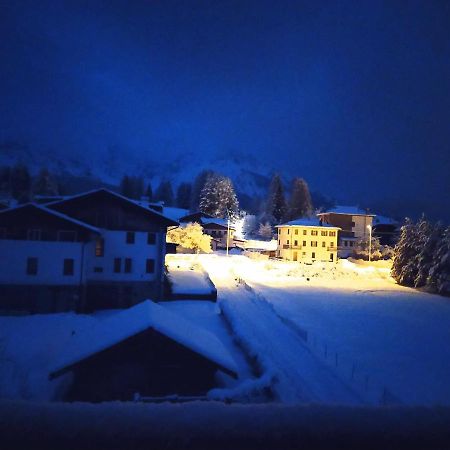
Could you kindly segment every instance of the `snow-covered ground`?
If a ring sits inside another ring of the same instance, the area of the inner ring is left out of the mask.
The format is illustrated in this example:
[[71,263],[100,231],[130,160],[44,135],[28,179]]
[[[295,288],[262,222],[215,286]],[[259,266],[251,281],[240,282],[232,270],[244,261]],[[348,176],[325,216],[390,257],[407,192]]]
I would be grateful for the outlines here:
[[214,288],[201,266],[197,263],[194,255],[166,255],[166,264],[168,271],[168,277],[171,284],[172,294],[179,295],[209,295],[214,292]]
[[[218,289],[219,303],[235,324],[236,330],[261,360],[262,365],[278,374],[278,394],[283,401],[290,395],[296,396],[294,379],[290,391],[283,384],[283,372],[294,374],[300,388],[303,382],[306,395],[317,395],[322,402],[335,401],[336,389],[327,392],[319,372],[310,372],[312,362],[307,352],[299,353],[301,338],[296,345],[285,329],[307,338],[306,345],[311,354],[365,401],[374,402],[386,389],[387,401],[409,404],[450,404],[450,304],[449,299],[397,286],[389,275],[389,262],[367,263],[342,260],[336,265],[328,264],[305,265],[280,261],[255,261],[241,256],[223,257],[205,255],[203,261]],[[253,292],[234,286],[224,277],[227,270],[245,281],[253,288]],[[275,351],[283,352],[286,361],[276,355]],[[370,395],[364,396],[366,388]]]

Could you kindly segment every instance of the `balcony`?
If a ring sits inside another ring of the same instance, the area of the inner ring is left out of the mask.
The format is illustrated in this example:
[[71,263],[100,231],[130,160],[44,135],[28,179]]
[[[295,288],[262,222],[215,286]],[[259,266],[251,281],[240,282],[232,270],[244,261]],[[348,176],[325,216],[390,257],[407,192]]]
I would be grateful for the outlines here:
[[300,250],[304,247],[301,245],[295,245],[285,244],[281,247],[284,249],[291,249],[296,250]]

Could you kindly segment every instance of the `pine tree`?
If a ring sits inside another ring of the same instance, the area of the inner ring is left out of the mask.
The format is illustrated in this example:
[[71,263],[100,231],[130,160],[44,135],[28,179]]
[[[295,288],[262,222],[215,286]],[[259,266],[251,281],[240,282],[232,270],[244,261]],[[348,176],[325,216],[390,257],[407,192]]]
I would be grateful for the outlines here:
[[270,185],[268,197],[266,203],[266,213],[265,218],[269,221],[273,223],[278,224],[284,219],[286,212],[286,204],[282,182],[280,177],[277,173],[273,177]]
[[35,195],[51,196],[55,196],[59,194],[59,191],[57,183],[50,173],[47,168],[42,168],[39,173],[36,179],[34,184],[33,191]]
[[167,232],[167,242],[169,242],[177,244],[184,248],[193,250],[197,253],[202,252],[207,253],[211,253],[211,243],[212,237],[203,233],[203,229],[202,226],[196,223],[190,223],[183,227],[178,227],[171,229]]
[[151,203],[152,199],[153,201],[153,194],[152,187],[151,183],[149,183],[145,192],[145,195]]
[[11,193],[12,197],[16,199],[21,203],[29,201],[31,192],[31,177],[29,173],[28,168],[24,165],[18,162],[13,168],[11,172]]
[[191,183],[185,182],[179,185],[177,192],[177,206],[180,208],[189,209],[190,207],[191,197],[191,193],[192,187]]
[[165,207],[166,206],[172,206],[173,204],[173,193],[172,186],[170,181],[162,181],[158,187],[155,193],[155,200],[164,202]]
[[450,225],[442,233],[441,237],[437,243],[429,273],[427,284],[434,290],[440,294],[445,295],[450,295]]
[[191,190],[190,209],[191,212],[195,212],[199,211],[201,196],[202,191],[207,181],[215,173],[210,170],[204,170],[199,173],[195,179]]
[[287,220],[293,220],[299,218],[312,216],[311,215],[313,211],[313,207],[309,190],[308,186],[305,180],[301,178],[295,178],[293,181],[292,192],[289,204],[287,216]]
[[133,198],[133,190],[132,183],[129,176],[125,174],[122,178],[120,185],[120,191],[122,195],[129,198]]
[[416,267],[417,273],[414,282],[414,287],[421,287],[426,284],[433,261],[433,257],[442,234],[442,227],[439,223],[434,225],[430,224],[423,215],[417,226],[418,238],[418,248],[419,252],[416,257],[414,262]]
[[139,200],[141,199],[144,194],[144,184],[143,177],[131,177],[131,181],[133,190],[133,194],[132,198]]
[[269,222],[264,223],[266,224],[261,223],[259,227],[258,234],[261,238],[268,240],[272,239],[273,235],[273,231],[272,227]]
[[201,211],[214,217],[221,218],[228,217],[232,219],[237,217],[239,205],[231,180],[227,177],[219,175],[209,177],[201,193],[200,210]]
[[416,260],[420,250],[418,243],[418,232],[416,224],[410,219],[406,217],[404,225],[401,228],[400,238],[394,249],[394,255],[391,273],[392,277],[400,284],[408,286],[413,286],[417,273]]

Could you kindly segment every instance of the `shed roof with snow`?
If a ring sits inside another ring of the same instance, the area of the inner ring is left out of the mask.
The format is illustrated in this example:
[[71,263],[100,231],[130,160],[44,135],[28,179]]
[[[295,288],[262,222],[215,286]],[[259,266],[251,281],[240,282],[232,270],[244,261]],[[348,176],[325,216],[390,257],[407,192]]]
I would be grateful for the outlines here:
[[233,358],[223,344],[215,335],[162,306],[149,300],[147,300],[130,308],[116,313],[100,320],[98,324],[94,327],[77,332],[72,336],[57,360],[50,369],[49,378],[51,379],[71,370],[80,363],[95,355],[147,330],[153,330],[210,361],[219,369],[236,378],[238,372],[236,363]]

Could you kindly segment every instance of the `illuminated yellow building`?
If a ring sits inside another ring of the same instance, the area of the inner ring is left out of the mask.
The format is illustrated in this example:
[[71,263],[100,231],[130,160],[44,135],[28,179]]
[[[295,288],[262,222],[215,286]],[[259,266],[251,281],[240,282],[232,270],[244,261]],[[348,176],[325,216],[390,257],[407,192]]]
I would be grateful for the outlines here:
[[323,261],[334,262],[337,260],[338,238],[339,227],[321,223],[318,219],[299,219],[277,226],[278,234],[277,257],[287,260],[309,263],[316,261]]

